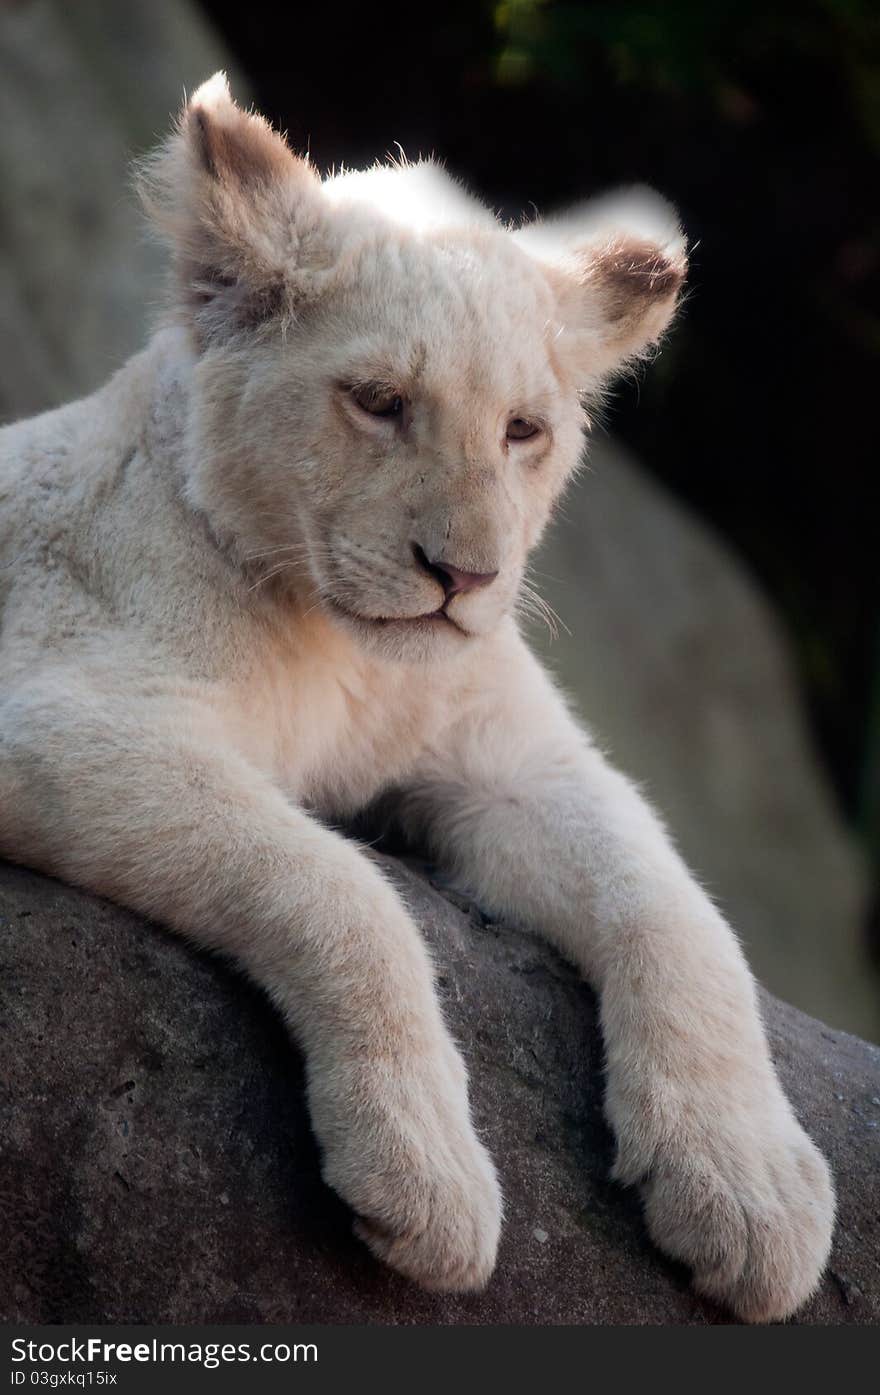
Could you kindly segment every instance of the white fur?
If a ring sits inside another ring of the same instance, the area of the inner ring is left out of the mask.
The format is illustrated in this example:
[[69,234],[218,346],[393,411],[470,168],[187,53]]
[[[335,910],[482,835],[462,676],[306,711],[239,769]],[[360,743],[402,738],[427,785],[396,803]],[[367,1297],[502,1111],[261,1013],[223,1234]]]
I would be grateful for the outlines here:
[[[493,1168],[470,1123],[465,1070],[440,1016],[425,948],[398,896],[360,851],[326,826],[397,789],[403,826],[424,840],[488,910],[545,933],[598,987],[607,1052],[609,1118],[618,1139],[617,1176],[640,1187],[655,1241],[693,1267],[697,1287],[754,1321],[786,1316],[814,1290],[828,1253],[834,1206],[827,1166],[795,1120],[771,1065],[750,976],[733,934],[682,864],[656,818],[628,783],[606,765],[522,642],[513,618],[525,560],[580,454],[584,393],[658,338],[675,308],[685,247],[664,206],[659,232],[604,212],[543,227],[534,253],[434,169],[405,166],[321,183],[258,118],[242,114],[217,78],[196,95],[148,175],[152,208],[172,247],[176,276],[171,322],[98,394],[0,433],[0,852],[153,915],[196,942],[234,955],[271,994],[306,1053],[310,1106],[328,1180],[360,1215],[360,1233],[381,1258],[430,1288],[480,1287],[494,1266],[502,1207]],[[450,602],[447,619],[420,619],[444,599],[437,577],[415,562],[414,542],[431,560],[498,577]],[[373,382],[399,393],[407,405],[396,420],[367,415],[348,389]],[[507,423],[520,416],[542,424],[536,438],[508,440]]]

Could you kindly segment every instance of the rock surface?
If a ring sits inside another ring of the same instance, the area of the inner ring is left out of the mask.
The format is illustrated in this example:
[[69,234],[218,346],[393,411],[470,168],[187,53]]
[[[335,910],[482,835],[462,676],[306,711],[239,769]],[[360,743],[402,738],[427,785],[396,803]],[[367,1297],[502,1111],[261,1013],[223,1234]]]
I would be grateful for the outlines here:
[[[484,923],[476,912],[442,894],[413,868],[387,860],[434,951],[449,1021],[469,1063],[477,1122],[498,1163],[508,1201],[498,1269],[484,1295],[430,1296],[380,1267],[352,1237],[350,1213],[323,1185],[304,1107],[301,1064],[268,1003],[230,968],[115,907],[21,869],[0,865],[0,1320],[26,1322],[300,1322],[410,1324],[715,1324],[730,1319],[689,1292],[686,1272],[666,1262],[647,1241],[636,1197],[607,1181],[612,1146],[601,1115],[601,1050],[592,995],[550,950],[526,934]],[[880,1049],[827,1028],[768,997],[764,1004],[776,1061],[800,1116],[833,1163],[839,1192],[840,1214],[831,1268],[800,1322],[871,1324],[880,1319]]]
[[[165,258],[157,244],[148,240],[131,186],[131,161],[154,146],[180,105],[185,84],[191,88],[229,59],[195,4],[185,0],[131,0],[107,7],[106,0],[18,0],[0,7],[0,186],[3,190],[3,214],[0,226],[0,318],[5,332],[0,354],[0,421],[27,415],[94,390],[143,343],[160,296]],[[246,91],[233,66],[229,75]]]

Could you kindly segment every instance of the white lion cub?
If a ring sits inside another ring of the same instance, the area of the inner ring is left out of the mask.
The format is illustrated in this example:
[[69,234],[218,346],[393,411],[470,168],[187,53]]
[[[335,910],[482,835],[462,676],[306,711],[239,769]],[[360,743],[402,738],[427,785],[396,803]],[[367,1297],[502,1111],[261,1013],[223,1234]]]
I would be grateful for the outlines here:
[[466,1072],[438,1009],[427,952],[400,898],[361,851],[327,826],[395,789],[407,825],[489,912],[542,932],[599,990],[607,1056],[607,1114],[619,1144],[615,1176],[641,1188],[649,1231],[659,1246],[693,1268],[696,1287],[754,1322],[787,1316],[813,1292],[828,1255],[835,1203],[827,1166],[797,1121],[772,1068],[751,977],[733,934],[679,859],[652,810],[596,750],[520,637],[513,614],[526,560],[581,453],[586,405],[668,326],[686,270],[685,243],[671,209],[653,195],[636,192],[511,232],[431,163],[320,178],[263,120],[236,107],[220,74],[199,89],[145,175],[145,200],[174,257],[174,314],[147,347],[92,397],[0,433],[0,853],[115,899],[239,960],[279,1006],[307,1058],[309,1106],[327,1180],[358,1214],[358,1231],[377,1256],[428,1288],[462,1290],[484,1286],[494,1264],[502,1210],[495,1172],[469,1118]]

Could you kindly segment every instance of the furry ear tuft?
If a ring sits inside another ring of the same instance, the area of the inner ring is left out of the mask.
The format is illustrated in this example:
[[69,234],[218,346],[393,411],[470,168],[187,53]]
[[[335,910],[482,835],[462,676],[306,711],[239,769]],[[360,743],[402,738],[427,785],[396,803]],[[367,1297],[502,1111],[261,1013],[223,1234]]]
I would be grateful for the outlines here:
[[244,191],[276,178],[283,179],[295,164],[295,158],[281,135],[273,131],[261,115],[243,112],[232,99],[225,74],[219,71],[196,90],[183,112],[182,123],[192,129],[193,142],[207,174],[218,182],[235,183]]
[[261,116],[245,112],[232,100],[224,73],[218,73],[198,88],[184,108],[168,141],[140,168],[138,181],[141,198],[155,228],[171,248],[176,277],[176,307],[191,318],[202,339],[212,340],[293,312],[298,301],[308,294],[316,265],[327,261],[318,249],[323,224],[320,182],[308,162],[298,157]]
[[687,245],[674,208],[652,190],[638,187],[577,206],[558,218],[528,225],[513,235],[524,249],[545,264],[558,293],[565,340],[578,363],[579,376],[588,380],[604,378],[646,353],[662,336],[675,312],[687,270]]

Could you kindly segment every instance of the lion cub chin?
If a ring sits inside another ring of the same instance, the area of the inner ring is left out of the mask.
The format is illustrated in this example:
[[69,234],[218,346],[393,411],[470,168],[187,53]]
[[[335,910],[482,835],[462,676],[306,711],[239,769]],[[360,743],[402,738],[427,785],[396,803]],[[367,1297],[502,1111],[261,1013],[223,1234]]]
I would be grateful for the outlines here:
[[144,351],[92,398],[0,432],[0,852],[152,915],[196,943],[232,954],[271,996],[306,1055],[309,1104],[327,1181],[354,1209],[358,1233],[379,1258],[430,1289],[480,1289],[494,1268],[502,1212],[497,1174],[471,1120],[465,1066],[439,1010],[428,955],[404,903],[363,852],[329,825],[393,793],[401,826],[494,916],[544,934],[598,989],[607,1060],[607,1115],[618,1141],[617,1178],[642,1190],[647,1226],[659,1247],[692,1267],[696,1288],[753,1322],[786,1317],[814,1291],[828,1254],[835,1206],[828,1169],[781,1092],[756,1006],[754,984],[732,931],[683,865],[658,819],[631,785],[607,764],[521,639],[515,620],[527,557],[580,458],[588,412],[614,374],[653,350],[673,316],[686,272],[686,245],[673,210],[649,190],[632,190],[511,231],[433,162],[384,166],[323,180],[261,118],[238,109],[220,75],[194,93],[169,140],[143,170],[144,202],[170,249],[172,274],[168,320]]

